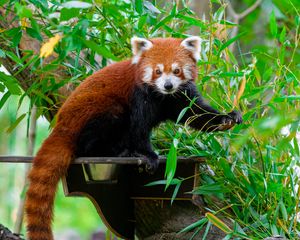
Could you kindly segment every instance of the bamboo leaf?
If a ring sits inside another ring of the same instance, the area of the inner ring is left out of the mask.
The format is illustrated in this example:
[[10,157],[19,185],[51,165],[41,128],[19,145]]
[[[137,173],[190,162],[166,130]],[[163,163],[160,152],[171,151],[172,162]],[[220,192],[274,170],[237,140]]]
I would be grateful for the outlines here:
[[203,218],[197,221],[198,222],[193,223],[185,228],[178,232],[178,234],[190,231],[191,230],[198,227],[201,227],[208,222],[208,219],[207,218]]
[[230,234],[232,231],[224,222],[211,213],[209,212],[208,211],[205,215],[208,220],[215,226],[225,233],[228,234]]
[[[165,180],[156,180],[158,181],[154,181],[145,185],[146,186],[151,186],[160,185],[164,185],[168,182]],[[170,184],[171,185],[176,185],[182,181],[176,178],[173,178]]]
[[140,16],[143,12],[143,4],[142,0],[135,0],[134,3],[136,4],[134,4],[136,12],[140,14]]
[[101,46],[95,43],[94,41],[90,40],[86,40],[82,38],[81,39],[81,40],[87,47],[92,49],[92,50],[96,52],[102,56],[106,58],[111,59],[116,61],[119,60],[117,57],[112,54],[110,50],[108,50],[105,46]]
[[6,92],[2,97],[0,101],[0,110],[2,108],[8,99],[11,95],[11,93],[10,92]]
[[284,43],[286,36],[286,27],[284,26],[280,34],[279,39],[282,44]]
[[171,204],[172,204],[176,197],[182,182],[181,180],[180,182],[178,182],[173,192],[171,200]]
[[226,48],[242,36],[246,34],[246,32],[243,32],[241,33],[225,42],[220,48],[219,50],[219,54],[218,54],[219,56],[220,52]]
[[18,125],[25,117],[26,115],[26,113],[23,114],[17,118],[15,122],[6,130],[7,133],[11,133]]
[[272,11],[270,18],[270,30],[273,37],[276,37],[277,35],[277,30],[278,32],[277,27],[276,19],[274,11]]
[[21,95],[22,93],[22,92],[19,86],[17,81],[14,77],[10,75],[6,75],[5,73],[1,72],[0,73],[0,79],[6,87],[12,96],[13,95]]

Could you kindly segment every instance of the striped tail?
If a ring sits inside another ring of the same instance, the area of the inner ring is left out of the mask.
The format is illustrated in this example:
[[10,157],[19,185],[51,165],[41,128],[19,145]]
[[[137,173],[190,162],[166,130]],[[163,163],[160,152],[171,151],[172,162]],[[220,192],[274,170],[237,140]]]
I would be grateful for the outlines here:
[[27,240],[53,240],[53,234],[51,228],[53,216],[54,200],[59,181],[66,172],[70,164],[73,157],[74,147],[74,139],[72,142],[72,138],[60,133],[54,129],[50,136],[46,139],[34,160],[32,169],[28,176],[30,183],[26,194],[25,209],[27,224]]

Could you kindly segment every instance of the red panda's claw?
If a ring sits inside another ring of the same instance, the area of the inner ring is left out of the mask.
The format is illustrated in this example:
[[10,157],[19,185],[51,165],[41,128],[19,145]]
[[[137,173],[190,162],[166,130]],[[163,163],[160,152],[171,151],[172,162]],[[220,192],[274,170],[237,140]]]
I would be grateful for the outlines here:
[[148,172],[150,174],[154,174],[158,167],[159,163],[158,159],[150,159],[148,158],[146,159],[147,161],[145,168],[146,172]]

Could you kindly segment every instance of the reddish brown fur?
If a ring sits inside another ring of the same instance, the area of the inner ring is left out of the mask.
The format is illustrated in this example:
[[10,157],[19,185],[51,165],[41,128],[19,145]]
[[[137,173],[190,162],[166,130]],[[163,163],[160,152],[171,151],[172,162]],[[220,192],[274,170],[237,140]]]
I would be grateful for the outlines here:
[[28,239],[33,240],[52,240],[51,222],[53,218],[53,207],[55,194],[59,180],[66,172],[73,158],[75,147],[77,137],[81,130],[89,120],[106,111],[118,114],[123,110],[121,105],[127,105],[132,91],[135,85],[139,83],[142,74],[143,64],[153,64],[162,63],[166,66],[171,66],[170,59],[174,59],[179,62],[186,62],[191,61],[190,54],[187,50],[180,46],[181,39],[152,39],[154,47],[142,54],[141,60],[137,65],[133,65],[130,60],[117,63],[109,66],[97,72],[85,80],[71,95],[59,110],[57,123],[51,134],[44,142],[37,154],[34,160],[32,169],[29,175],[30,184],[27,193],[25,205],[28,235]]
[[[187,50],[179,44],[182,42],[182,39],[172,38],[166,38],[168,39],[161,38],[157,38],[151,40],[151,41],[155,47],[152,48],[145,52],[141,55],[141,59],[138,64],[139,77],[143,75],[143,69],[147,66],[151,66],[154,70],[157,64],[164,64],[164,72],[171,73],[172,71],[171,67],[174,62],[178,63],[181,68],[186,64],[195,65],[195,63],[191,52]],[[198,70],[194,67],[192,70],[193,74],[193,79],[195,79]],[[152,80],[155,81],[157,77],[154,72]],[[183,73],[181,73],[181,78],[184,79]]]

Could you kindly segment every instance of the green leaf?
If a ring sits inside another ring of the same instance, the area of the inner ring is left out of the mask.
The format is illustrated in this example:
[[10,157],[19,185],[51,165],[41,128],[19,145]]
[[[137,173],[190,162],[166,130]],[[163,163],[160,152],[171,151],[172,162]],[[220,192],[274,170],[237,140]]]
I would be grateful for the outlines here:
[[183,15],[181,14],[177,14],[176,17],[185,21],[191,24],[192,25],[200,27],[202,30],[207,29],[207,26],[200,20],[199,19],[188,16]]
[[279,204],[280,206],[281,213],[284,220],[287,221],[288,220],[288,216],[286,208],[282,200],[281,200]]
[[177,13],[177,5],[175,1],[174,1],[172,10],[170,16],[175,17],[175,16]]
[[[168,182],[165,180],[156,180],[158,181],[154,181],[145,185],[146,186],[151,186],[160,185],[164,185]],[[182,181],[176,178],[173,178],[170,184],[171,185],[176,185]]]
[[178,124],[185,114],[190,108],[191,107],[185,107],[184,110],[183,108],[177,118],[176,123],[177,124]]
[[23,32],[21,31],[20,31],[13,37],[12,41],[13,45],[12,44],[13,47],[17,47],[19,44],[22,37]]
[[8,75],[4,74],[6,73],[0,72],[0,79],[6,87],[7,88],[11,95],[21,95],[21,93],[22,93],[17,81],[13,76]]
[[219,75],[221,77],[241,77],[245,74],[242,72],[224,72]]
[[205,195],[210,195],[219,193],[223,193],[229,190],[225,188],[223,184],[217,183],[211,183],[213,184],[202,185],[197,188],[191,192],[194,194]]
[[274,102],[284,102],[286,100],[289,102],[295,101],[299,101],[300,99],[300,95],[288,95],[290,96],[286,96],[278,97],[274,98]]
[[42,38],[42,37],[39,32],[32,28],[26,28],[26,32],[29,33],[27,34],[33,38],[35,38],[39,40],[40,41],[44,40]]
[[3,92],[5,91],[6,87],[2,84],[0,84],[0,92],[4,93]]
[[134,3],[136,4],[134,4],[136,12],[140,14],[140,16],[143,12],[143,0],[135,0]]
[[299,145],[297,137],[294,137],[293,140],[295,154],[298,156],[300,156],[300,152]]
[[141,16],[138,22],[138,28],[139,30],[143,29],[144,26],[147,20],[147,15],[142,15],[144,16]]
[[300,24],[300,16],[298,15],[296,16],[295,17],[295,23],[298,27]]
[[225,42],[220,48],[219,51],[218,56],[220,53],[220,52],[226,48],[242,36],[246,34],[246,32],[243,32],[241,33]]
[[32,16],[32,14],[31,9],[27,8],[19,3],[17,1],[15,4],[16,14],[21,18],[31,18]]
[[284,43],[286,36],[286,30],[285,26],[284,26],[280,34],[280,35],[279,39],[282,44]]
[[19,64],[22,65],[22,62],[19,57],[16,56],[13,52],[7,51],[5,52],[8,57],[11,58],[14,62]]
[[274,11],[272,11],[270,18],[270,30],[273,37],[276,37],[277,35],[277,30],[278,32],[277,25]]
[[51,105],[55,104],[54,103],[53,100],[44,94],[39,91],[35,89],[32,89],[31,92],[35,94],[35,95],[40,97],[42,99],[49,103]]
[[7,133],[11,133],[18,125],[25,117],[26,115],[26,113],[23,114],[17,118],[17,119],[6,131]]
[[67,21],[72,18],[74,17],[78,17],[80,10],[79,8],[62,8],[61,11],[60,17],[60,21]]
[[0,110],[2,108],[8,99],[11,95],[11,93],[10,92],[6,92],[2,97],[0,101]]
[[202,237],[202,240],[205,240],[207,236],[212,224],[210,223],[212,222],[208,222],[207,226],[206,227],[205,231]]
[[166,167],[165,172],[166,182],[167,180],[165,189],[167,189],[170,185],[172,181],[176,171],[177,163],[177,149],[174,144],[174,142],[175,138],[167,156]]
[[185,228],[179,231],[178,234],[190,231],[191,230],[198,227],[204,227],[202,226],[208,222],[208,219],[207,218],[203,218],[197,221],[198,222],[193,223]]
[[105,47],[106,46],[101,46],[94,42],[95,41],[90,40],[86,40],[82,38],[81,39],[81,40],[86,46],[99,54],[104,57],[107,58],[114,60],[114,61],[118,61],[119,59],[111,53],[112,52]]
[[171,200],[171,204],[172,204],[176,197],[182,182],[181,180],[176,186],[173,192]]
[[226,160],[227,159],[222,159],[224,158],[220,159],[220,165],[222,168],[224,172],[224,174],[226,177],[228,179],[234,182],[236,181],[236,177],[235,176],[233,173],[229,164]]
[[167,23],[171,21],[172,19],[173,21],[173,16],[170,15],[164,18],[156,24],[152,30],[151,29],[151,33],[153,33],[158,29],[163,26]]

